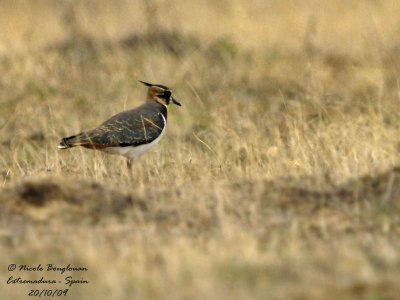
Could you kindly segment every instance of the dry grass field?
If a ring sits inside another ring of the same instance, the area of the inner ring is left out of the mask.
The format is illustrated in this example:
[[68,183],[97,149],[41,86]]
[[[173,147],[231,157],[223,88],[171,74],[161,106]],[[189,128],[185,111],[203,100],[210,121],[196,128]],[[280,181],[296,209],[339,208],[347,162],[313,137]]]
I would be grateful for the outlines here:
[[[0,270],[1,278],[0,299],[40,299],[27,296],[31,289],[67,288],[66,284],[6,284],[10,276],[26,279],[54,278],[62,280],[69,275],[90,283],[71,285],[66,299],[400,299],[400,2],[396,0],[369,1],[311,0],[267,0],[141,1],[115,0],[81,1],[0,1]],[[184,106],[170,106],[168,131],[161,143],[133,165],[134,179],[129,178],[124,158],[77,148],[66,151],[56,151],[60,138],[96,126],[115,113],[137,106],[143,101],[146,90],[137,79],[168,85]],[[8,271],[10,263],[86,267],[89,271],[60,273]]]

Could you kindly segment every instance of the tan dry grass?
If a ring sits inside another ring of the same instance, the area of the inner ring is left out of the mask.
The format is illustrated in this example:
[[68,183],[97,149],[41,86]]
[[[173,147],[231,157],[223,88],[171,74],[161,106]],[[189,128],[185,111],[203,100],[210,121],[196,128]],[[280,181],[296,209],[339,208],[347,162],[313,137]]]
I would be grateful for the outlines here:
[[[146,7],[160,15],[154,24],[146,17],[144,2],[125,1],[41,2],[18,1],[14,4],[2,3],[1,68],[0,87],[0,169],[2,177],[1,216],[2,279],[11,275],[5,270],[9,263],[69,263],[88,266],[90,285],[71,288],[71,299],[176,299],[267,298],[280,299],[395,298],[399,291],[395,280],[399,274],[399,214],[398,169],[383,175],[379,175],[399,164],[399,24],[397,18],[400,6],[396,1],[252,1],[236,1],[212,1],[153,1]],[[135,181],[129,181],[123,159],[79,149],[59,153],[55,147],[60,137],[95,126],[112,114],[140,103],[145,91],[136,79],[160,82],[171,86],[184,106],[171,108],[168,132],[161,144],[134,166]],[[32,183],[32,178],[40,178],[29,185],[34,190],[52,183],[38,205],[23,200],[24,180]],[[3,299],[22,299],[29,287],[7,287],[0,294]],[[115,215],[113,205],[119,199],[133,199],[131,204]],[[65,199],[78,199],[82,203],[76,205]],[[148,30],[148,24],[158,25],[154,30]]]

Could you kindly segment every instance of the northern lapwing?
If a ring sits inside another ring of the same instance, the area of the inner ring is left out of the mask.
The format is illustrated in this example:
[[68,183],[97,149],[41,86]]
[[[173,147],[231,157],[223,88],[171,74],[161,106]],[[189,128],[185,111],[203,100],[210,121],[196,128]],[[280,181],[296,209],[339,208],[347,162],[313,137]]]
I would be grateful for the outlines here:
[[77,146],[81,146],[86,148],[100,150],[112,154],[118,154],[127,158],[127,163],[128,169],[131,169],[132,162],[155,146],[160,140],[165,132],[167,124],[167,116],[168,106],[171,102],[179,106],[182,104],[173,97],[169,88],[163,85],[139,81],[148,87],[146,102],[137,108],[119,113],[115,115],[94,129],[82,132],[76,135],[64,138],[60,142],[58,149],[66,149]]

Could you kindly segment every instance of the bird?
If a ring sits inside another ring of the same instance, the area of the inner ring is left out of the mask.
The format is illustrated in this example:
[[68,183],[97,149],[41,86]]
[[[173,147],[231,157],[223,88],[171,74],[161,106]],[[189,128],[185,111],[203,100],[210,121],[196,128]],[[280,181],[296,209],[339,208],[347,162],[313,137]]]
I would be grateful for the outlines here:
[[121,112],[113,116],[94,129],[86,131],[67,137],[61,139],[58,149],[63,150],[78,146],[90,149],[99,150],[109,154],[118,154],[126,157],[128,170],[131,170],[132,163],[155,146],[161,139],[165,133],[167,124],[168,106],[171,102],[176,105],[181,106],[180,102],[172,96],[171,90],[166,86],[159,84],[154,84],[138,80],[143,84],[148,87],[145,103],[133,109]]

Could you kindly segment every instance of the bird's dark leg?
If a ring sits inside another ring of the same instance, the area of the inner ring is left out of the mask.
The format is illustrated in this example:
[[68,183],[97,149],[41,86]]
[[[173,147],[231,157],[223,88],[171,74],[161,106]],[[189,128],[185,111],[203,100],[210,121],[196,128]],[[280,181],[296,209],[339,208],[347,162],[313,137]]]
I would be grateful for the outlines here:
[[132,164],[133,160],[128,158],[127,161],[127,166],[128,172],[130,177],[132,177]]
[[132,168],[132,160],[128,158],[127,161],[127,166],[128,170],[131,170]]

